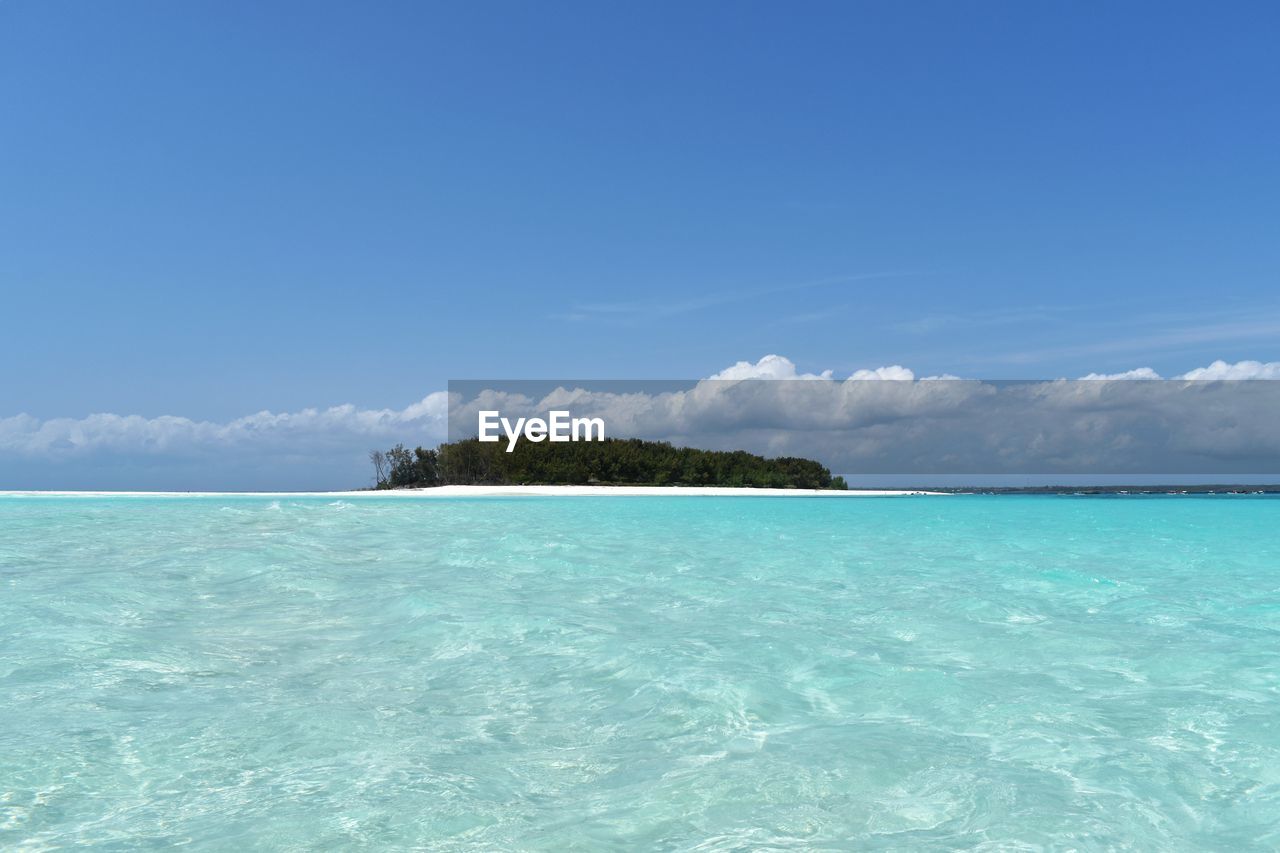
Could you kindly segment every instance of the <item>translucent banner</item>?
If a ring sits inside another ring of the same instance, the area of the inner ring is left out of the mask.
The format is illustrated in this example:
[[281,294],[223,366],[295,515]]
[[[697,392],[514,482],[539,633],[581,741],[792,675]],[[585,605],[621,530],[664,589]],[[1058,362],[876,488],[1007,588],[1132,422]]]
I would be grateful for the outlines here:
[[1178,475],[1254,477],[1280,474],[1280,381],[1254,380],[747,380],[462,380],[449,382],[448,438],[451,442],[479,438],[512,453],[527,443],[546,447],[612,439],[643,439],[708,450],[740,450],[769,457],[804,457],[845,475],[906,475],[948,477],[984,475]]

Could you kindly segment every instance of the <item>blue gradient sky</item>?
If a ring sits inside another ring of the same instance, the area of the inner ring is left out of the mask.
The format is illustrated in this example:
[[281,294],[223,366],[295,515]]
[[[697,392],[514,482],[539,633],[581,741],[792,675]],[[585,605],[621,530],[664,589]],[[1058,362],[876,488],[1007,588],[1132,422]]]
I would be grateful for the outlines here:
[[807,371],[905,364],[917,372],[994,377],[1073,376],[1148,366],[1168,375],[1224,359],[1280,359],[1280,156],[1279,6],[1272,3],[564,3],[82,2],[0,1],[0,416],[78,417],[97,412],[223,420],[264,409],[289,412],[308,406],[404,407],[457,376],[696,377],[776,351]]

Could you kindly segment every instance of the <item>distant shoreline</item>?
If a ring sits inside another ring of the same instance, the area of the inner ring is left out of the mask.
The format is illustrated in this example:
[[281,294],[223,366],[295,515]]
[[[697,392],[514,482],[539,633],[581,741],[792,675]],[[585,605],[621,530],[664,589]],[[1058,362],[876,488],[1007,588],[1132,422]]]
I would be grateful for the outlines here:
[[637,496],[788,497],[820,497],[827,498],[943,495],[943,492],[920,490],[861,490],[791,489],[736,487],[633,486],[572,486],[568,485],[502,486],[448,485],[416,489],[400,489],[290,492],[224,491],[198,491],[0,490],[0,496],[135,497],[216,497],[220,496],[273,497],[384,497],[401,499],[467,497],[608,496],[614,497]]
[[780,497],[876,497],[969,495],[1010,496],[1057,495],[1061,496],[1260,495],[1280,495],[1280,485],[1213,484],[1195,485],[978,487],[942,487],[911,489],[817,489],[693,486],[565,485],[452,485],[416,488],[338,490],[330,491],[180,491],[128,490],[0,490],[0,497],[223,497],[316,498],[383,497],[403,499],[467,497],[642,496]]

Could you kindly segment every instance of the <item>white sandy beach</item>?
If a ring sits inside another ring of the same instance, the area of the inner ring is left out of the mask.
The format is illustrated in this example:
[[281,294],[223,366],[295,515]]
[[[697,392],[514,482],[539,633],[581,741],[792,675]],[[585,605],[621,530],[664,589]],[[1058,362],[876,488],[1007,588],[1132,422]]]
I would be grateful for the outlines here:
[[526,486],[481,486],[452,485],[421,489],[293,492],[171,492],[149,491],[44,491],[20,490],[0,491],[0,496],[72,496],[95,497],[119,496],[156,497],[212,496],[309,497],[376,497],[416,499],[472,497],[602,496],[617,497],[637,496],[738,497],[810,497],[833,498],[939,495],[946,493],[915,490],[831,490],[721,487],[595,486],[532,485]]

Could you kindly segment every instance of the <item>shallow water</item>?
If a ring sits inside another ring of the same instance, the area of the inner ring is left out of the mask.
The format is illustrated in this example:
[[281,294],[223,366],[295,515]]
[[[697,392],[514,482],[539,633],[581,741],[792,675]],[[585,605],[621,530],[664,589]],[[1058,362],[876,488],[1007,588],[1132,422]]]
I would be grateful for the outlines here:
[[1280,833],[1280,500],[1265,497],[573,498],[442,500],[229,497],[185,498],[0,497],[0,848],[36,849],[72,844],[268,849],[454,847],[545,849],[1005,848],[1276,849]]

